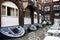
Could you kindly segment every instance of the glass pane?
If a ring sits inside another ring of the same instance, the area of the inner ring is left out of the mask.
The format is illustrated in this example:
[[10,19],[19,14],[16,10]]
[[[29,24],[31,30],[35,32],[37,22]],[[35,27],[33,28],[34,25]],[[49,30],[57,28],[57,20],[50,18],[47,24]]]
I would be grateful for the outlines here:
[[6,16],[6,7],[4,6],[2,6],[2,11],[1,9],[2,13],[2,16]]

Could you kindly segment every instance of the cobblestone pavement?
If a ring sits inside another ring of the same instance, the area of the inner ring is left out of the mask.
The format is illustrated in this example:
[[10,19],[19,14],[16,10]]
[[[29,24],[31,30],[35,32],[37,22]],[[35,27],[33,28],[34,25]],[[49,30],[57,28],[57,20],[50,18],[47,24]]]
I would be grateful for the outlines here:
[[[31,31],[35,34],[36,38],[39,38],[36,40],[43,40],[45,36],[44,35],[49,28],[51,26],[46,26],[48,27],[38,28],[39,29],[35,31]],[[26,33],[23,37],[17,38],[15,38],[11,39],[13,38],[9,39],[3,39],[6,40],[29,40],[29,36],[28,35],[32,33],[30,32],[28,33]],[[33,33],[32,36],[34,36]],[[33,40],[33,39],[32,38],[32,40]],[[34,38],[34,40],[35,40],[35,39]]]

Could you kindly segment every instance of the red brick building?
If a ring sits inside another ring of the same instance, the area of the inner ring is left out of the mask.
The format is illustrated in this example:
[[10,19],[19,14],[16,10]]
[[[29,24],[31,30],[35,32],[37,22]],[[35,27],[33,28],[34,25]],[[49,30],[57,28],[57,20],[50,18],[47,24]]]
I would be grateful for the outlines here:
[[[59,13],[60,9],[60,0],[37,0],[38,2],[38,6],[40,3],[40,7],[42,8],[39,9],[41,14],[43,15],[45,20],[49,19],[52,20],[54,20],[54,18],[58,18],[59,20],[60,16],[60,11]],[[47,18],[48,19],[46,19],[46,18]]]
[[[5,17],[7,15],[8,18],[9,16],[13,16],[13,15],[19,15],[18,19],[19,21],[16,21],[17,25],[22,25],[23,26],[24,24],[35,24],[35,23],[41,23],[41,20],[54,20],[54,18],[60,18],[60,12],[59,11],[60,11],[60,0],[58,0],[56,1],[56,0],[18,0],[17,2],[15,0],[2,0],[0,1],[0,5],[2,5],[2,7],[0,6],[0,15],[2,16],[0,17],[0,26],[2,26],[4,24],[4,22],[2,22],[2,19],[4,21],[2,17],[3,15]],[[15,4],[15,6],[17,6],[18,10],[16,9],[16,13],[15,14],[13,13],[14,12],[14,8],[11,6],[12,8],[10,8],[10,6],[9,5],[8,2],[11,2]],[[8,6],[7,9],[9,9],[10,8],[11,9],[10,11],[9,11],[10,13],[8,14],[8,12],[6,11],[6,15],[4,15],[4,11],[6,10],[6,7],[5,6]],[[8,26],[10,25],[13,26],[13,25],[16,25],[16,24],[14,24],[15,21],[13,22],[13,24],[8,24],[8,23],[5,23],[5,26]],[[13,12],[11,10],[13,10]],[[27,20],[28,20],[28,23]],[[3,8],[1,9],[1,8]],[[4,9],[5,8],[5,10]],[[8,2],[7,1],[8,1]],[[6,2],[7,2],[7,3]],[[5,3],[5,4],[4,4]],[[9,7],[9,8],[8,7]],[[11,11],[11,12],[10,11]],[[17,14],[16,14],[17,13]],[[2,15],[1,14],[2,14]],[[15,16],[14,16],[15,17]],[[42,17],[43,17],[43,18]],[[41,19],[42,18],[42,19]],[[12,22],[12,21],[11,21]]]

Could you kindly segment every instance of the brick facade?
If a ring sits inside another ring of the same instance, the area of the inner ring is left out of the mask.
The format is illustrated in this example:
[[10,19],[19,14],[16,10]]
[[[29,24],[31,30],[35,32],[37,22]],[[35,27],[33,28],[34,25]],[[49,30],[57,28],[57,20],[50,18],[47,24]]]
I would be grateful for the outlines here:
[[22,4],[20,0],[0,0],[0,28],[1,26],[1,4],[6,1],[10,1],[17,5],[18,9],[19,9],[19,25],[21,25],[22,26],[24,22],[23,15]]

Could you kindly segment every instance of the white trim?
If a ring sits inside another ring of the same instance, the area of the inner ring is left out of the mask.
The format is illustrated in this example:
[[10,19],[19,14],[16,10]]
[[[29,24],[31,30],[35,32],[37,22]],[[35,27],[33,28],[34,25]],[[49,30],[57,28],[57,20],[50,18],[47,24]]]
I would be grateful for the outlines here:
[[50,6],[46,6],[45,9],[45,11],[50,11]]
[[14,9],[14,16],[16,16],[16,9]]
[[6,17],[7,15],[7,5],[6,7]]
[[2,4],[2,5],[7,6],[13,8],[18,9],[18,8],[13,2],[7,1],[3,3]]

